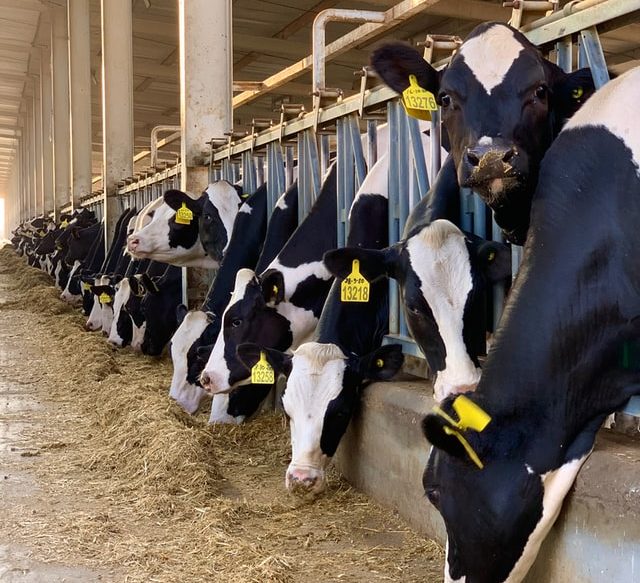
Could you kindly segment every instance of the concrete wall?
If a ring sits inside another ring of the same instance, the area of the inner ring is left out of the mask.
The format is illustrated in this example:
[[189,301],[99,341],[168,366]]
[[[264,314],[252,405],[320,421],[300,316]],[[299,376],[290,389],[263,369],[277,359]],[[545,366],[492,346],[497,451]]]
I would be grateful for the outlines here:
[[[595,451],[583,467],[556,523],[527,579],[527,583],[637,583],[640,579],[640,440],[603,430],[598,438]],[[438,513],[425,498],[421,482],[429,447],[420,430],[420,420],[434,406],[430,386],[425,382],[376,383],[366,389],[361,411],[353,421],[336,455],[337,468],[354,486],[395,510],[419,531],[444,543],[444,525]]]

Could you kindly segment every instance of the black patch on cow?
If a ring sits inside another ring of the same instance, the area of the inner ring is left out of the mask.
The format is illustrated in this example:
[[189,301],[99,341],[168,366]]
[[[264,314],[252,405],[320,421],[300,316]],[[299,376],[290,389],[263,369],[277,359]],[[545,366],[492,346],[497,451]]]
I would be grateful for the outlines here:
[[311,275],[299,283],[296,288],[295,292],[291,295],[289,300],[291,304],[312,311],[316,318],[320,317],[329,290],[332,284],[332,279],[322,279],[315,276]]

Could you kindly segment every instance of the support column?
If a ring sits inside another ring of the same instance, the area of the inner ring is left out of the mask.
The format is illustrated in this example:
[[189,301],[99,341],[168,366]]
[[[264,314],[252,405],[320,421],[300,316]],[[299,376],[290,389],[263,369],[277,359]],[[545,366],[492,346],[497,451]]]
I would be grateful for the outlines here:
[[68,0],[68,22],[69,40],[68,47],[70,71],[69,79],[71,138],[71,173],[72,179],[71,200],[74,209],[79,208],[81,198],[91,193],[92,165],[92,130],[91,107],[91,81],[90,58],[91,54],[90,33],[90,0]]
[[[219,0],[216,4],[216,10],[212,10],[210,0],[179,0],[180,70],[181,138],[181,190],[199,195],[206,187],[208,182],[208,169],[203,162],[209,152],[208,140],[223,137],[232,130],[232,11],[231,0]],[[190,306],[203,299],[210,281],[210,275],[206,270],[189,269],[189,276],[183,271],[183,302]],[[187,288],[193,292],[190,300]]]
[[42,142],[42,119],[40,89],[40,76],[34,77],[33,92],[33,136],[35,156],[35,168],[36,204],[36,212],[45,215],[46,211],[44,202],[43,185]]
[[56,202],[58,209],[68,203],[70,199],[70,131],[69,108],[69,78],[68,41],[66,11],[64,7],[53,7],[51,11],[52,23],[52,64],[53,112],[54,174]]
[[51,64],[51,50],[44,46],[41,50],[40,67],[40,89],[42,144],[42,166],[44,207],[45,213],[54,212],[54,219],[57,220],[57,209],[54,182],[53,143],[53,128]]
[[103,166],[104,212],[107,247],[111,243],[121,206],[116,194],[117,182],[133,175],[134,138],[133,113],[133,59],[132,36],[132,6],[130,0],[101,0],[102,41],[102,109],[103,131]]
[[[181,147],[182,170],[181,175],[181,186],[184,191],[199,193],[206,187],[208,180],[207,168],[202,165],[209,151],[206,142],[212,138],[220,138],[232,130],[232,57],[231,0],[222,0],[217,3],[216,10],[212,10],[210,0],[179,0],[180,49],[180,87],[182,136]],[[209,73],[215,70],[215,76]]]

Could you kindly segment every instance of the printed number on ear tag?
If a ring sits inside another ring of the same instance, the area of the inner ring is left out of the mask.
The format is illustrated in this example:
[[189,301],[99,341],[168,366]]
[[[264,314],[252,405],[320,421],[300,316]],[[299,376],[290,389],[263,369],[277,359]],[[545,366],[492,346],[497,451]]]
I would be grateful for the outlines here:
[[188,225],[192,222],[193,218],[193,212],[188,208],[184,202],[183,202],[180,208],[176,211],[175,222],[184,225]]
[[111,303],[111,296],[105,292],[104,292],[100,294],[99,299],[100,304],[107,304]]
[[431,120],[431,111],[436,111],[438,108],[434,95],[429,91],[420,86],[415,75],[409,75],[409,87],[403,91],[402,96],[403,104],[408,115],[423,120]]
[[273,384],[275,381],[275,374],[273,369],[266,359],[265,353],[261,350],[259,361],[251,368],[251,382],[254,384]]
[[341,302],[361,302],[365,303],[369,301],[370,284],[359,271],[359,260],[355,259],[352,264],[352,271],[343,281],[341,285]]

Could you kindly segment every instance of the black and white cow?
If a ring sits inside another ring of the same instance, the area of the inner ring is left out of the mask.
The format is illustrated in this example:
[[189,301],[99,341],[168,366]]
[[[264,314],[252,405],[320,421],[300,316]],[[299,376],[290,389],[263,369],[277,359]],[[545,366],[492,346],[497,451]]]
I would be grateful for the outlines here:
[[427,438],[434,446],[423,478],[426,494],[444,518],[448,539],[445,580],[472,583],[521,582],[534,561],[541,544],[559,514],[562,502],[593,446],[596,433],[607,415],[621,407],[632,395],[640,394],[640,374],[622,368],[620,355],[624,342],[640,337],[640,267],[636,259],[640,238],[640,133],[636,115],[640,89],[640,67],[604,85],[569,122],[549,150],[541,166],[539,182],[533,198],[530,232],[524,251],[524,259],[476,392],[467,396],[490,417],[487,427],[465,409],[459,416],[460,402],[451,397],[441,405],[441,412],[428,415],[422,424]]
[[265,271],[258,276],[251,269],[241,269],[237,273],[232,297],[223,314],[221,330],[201,378],[202,387],[212,394],[228,392],[235,387],[250,382],[250,372],[235,353],[239,344],[249,342],[283,351],[295,348],[310,338],[316,326],[333,278],[322,262],[322,253],[335,247],[337,239],[336,210],[336,165],[332,164],[324,179],[319,195],[310,212]]
[[438,401],[450,394],[474,389],[480,377],[478,357],[484,354],[485,342],[486,284],[509,278],[511,271],[510,249],[502,243],[486,241],[472,235],[466,235],[450,221],[440,219],[413,229],[407,238],[392,246],[382,250],[352,249],[346,248],[329,252],[325,257],[325,263],[334,275],[343,278],[349,274],[354,258],[359,260],[361,273],[371,282],[388,276],[398,280],[409,331],[420,347],[434,376],[434,393]]
[[[286,487],[290,490],[299,490],[316,494],[323,490],[326,466],[334,454],[358,403],[365,380],[382,380],[390,378],[401,366],[403,358],[400,345],[379,347],[388,329],[388,282],[383,278],[370,284],[367,303],[341,302],[341,280],[334,281],[324,306],[313,341],[302,344],[291,355],[253,344],[243,344],[238,347],[238,355],[249,369],[257,363],[263,350],[273,369],[289,377],[282,402],[290,421],[292,458],[285,476]],[[350,209],[348,247],[363,247],[383,248],[388,242],[388,164],[384,155],[373,167],[363,182]]]
[[[176,190],[167,191],[162,199],[147,208],[147,213],[154,212],[151,221],[128,237],[127,250],[133,257],[141,259],[148,258],[174,265],[211,268],[217,268],[230,238],[234,220],[242,201],[241,195],[235,187],[225,180],[210,184],[199,198],[195,199],[183,192]],[[210,227],[218,236],[218,241],[214,246],[217,255],[213,257],[208,256],[199,237],[199,221],[206,201],[212,204]],[[184,216],[176,214],[184,212]]]
[[[197,358],[197,349],[214,343],[220,329],[221,317],[230,298],[237,271],[242,268],[254,268],[260,256],[267,228],[267,207],[266,188],[261,187],[243,203],[236,217],[231,235],[225,254],[215,278],[210,287],[201,309],[188,312],[185,306],[178,307],[178,328],[172,338],[170,348],[173,366],[172,380],[169,394],[189,413],[195,412],[206,394],[201,387],[198,380],[201,369],[195,372],[200,365],[204,367],[204,362]],[[201,236],[206,247],[210,247],[212,241],[206,215],[211,212],[208,202],[205,206],[204,219],[201,224]],[[279,213],[274,211],[272,218],[277,221]]]
[[495,212],[496,220],[510,241],[522,244],[526,237],[531,199],[537,180],[540,161],[566,118],[570,117],[592,92],[594,86],[588,69],[567,74],[554,64],[544,59],[537,48],[520,32],[503,23],[492,22],[479,25],[473,30],[445,69],[439,72],[429,65],[417,50],[402,44],[385,45],[374,52],[371,61],[376,71],[390,87],[401,93],[410,86],[410,76],[415,76],[419,85],[433,93],[442,110],[442,121],[449,137],[451,155],[442,168],[450,177],[440,182],[440,189],[433,189],[413,213],[424,224],[424,214],[430,219],[443,218],[459,223],[459,186],[469,186],[482,197]]

